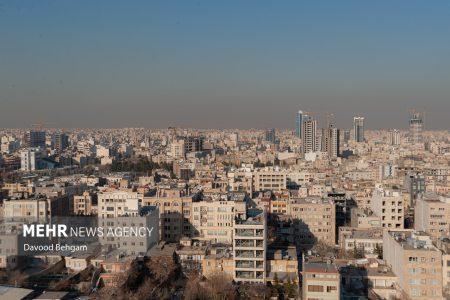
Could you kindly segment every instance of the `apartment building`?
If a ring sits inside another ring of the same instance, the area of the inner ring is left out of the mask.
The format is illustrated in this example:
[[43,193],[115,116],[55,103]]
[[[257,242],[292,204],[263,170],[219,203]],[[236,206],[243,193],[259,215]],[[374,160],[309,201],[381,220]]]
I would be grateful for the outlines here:
[[401,289],[412,299],[442,299],[442,252],[434,246],[430,236],[422,233],[415,232],[411,230],[385,230],[383,236],[383,256],[387,264],[398,277],[398,283]]
[[270,168],[268,167],[263,169],[255,171],[253,174],[253,179],[254,191],[260,191],[271,190],[275,192],[279,192],[286,189],[287,179],[287,171],[281,170],[277,168]]
[[176,188],[160,189],[154,197],[144,197],[143,201],[143,205],[155,206],[159,207],[160,231],[160,239],[169,242],[177,242],[184,236],[189,237],[193,236],[193,230],[191,222],[192,216],[192,206],[193,202],[192,197],[186,190]]
[[383,228],[363,228],[343,227],[339,227],[339,244],[340,248],[346,251],[358,251],[363,254],[378,254],[377,251],[380,251],[383,247]]
[[94,203],[94,200],[96,200],[96,195],[92,195],[88,192],[84,192],[82,195],[74,196],[74,214],[77,215],[93,215],[97,214],[97,203]]
[[404,228],[404,211],[403,198],[402,193],[398,190],[390,189],[386,189],[380,186],[377,186],[374,191],[372,196],[371,203],[371,209],[376,216],[380,217],[381,225],[382,227],[400,229]]
[[277,278],[278,282],[291,282],[298,285],[299,281],[298,264],[296,246],[280,247],[275,247],[268,248],[267,255],[267,274],[266,278],[267,282],[275,283],[275,278]]
[[414,224],[414,229],[418,231],[423,231],[431,235],[434,240],[440,237],[449,235],[450,231],[450,197],[428,192],[418,196],[416,200]]
[[235,218],[234,223],[233,249],[234,269],[234,280],[238,282],[266,283],[266,256],[267,226],[266,213],[264,212],[254,217],[250,217],[246,219],[241,219]]
[[[99,216],[98,220],[99,226],[104,229],[104,234],[99,237],[100,243],[103,245],[109,245],[116,249],[119,249],[127,255],[145,256],[148,250],[158,243],[159,239],[159,216],[158,207],[154,206],[141,206],[139,205],[135,207],[127,207],[124,214],[117,214],[113,217],[103,217]],[[109,234],[110,230],[114,231],[118,229],[122,230],[117,234]]]
[[340,275],[336,266],[332,263],[312,262],[308,262],[303,264],[302,279],[302,299],[307,300],[313,300],[317,299],[328,300],[333,300],[340,299]]
[[107,192],[103,192],[98,194],[98,215],[103,218],[115,218],[119,216],[132,215],[137,213],[137,208],[142,205],[142,195],[135,192],[131,192],[118,190]]
[[26,219],[32,221],[41,222],[45,222],[49,220],[50,216],[50,210],[49,203],[46,197],[31,197],[33,198],[16,199],[12,199],[14,198],[4,200],[3,205],[3,217],[7,219]]
[[231,200],[219,200],[207,199],[201,201],[192,203],[192,220],[191,218],[193,236],[198,238],[198,239],[210,241],[213,243],[224,243],[231,244],[233,240],[233,223],[235,218],[245,218],[246,214],[246,203],[242,198],[235,201]]
[[358,228],[368,228],[381,227],[380,217],[376,216],[370,209],[366,208],[355,208],[351,209],[351,227]]
[[235,272],[235,262],[232,253],[232,249],[227,247],[213,245],[210,249],[209,253],[201,260],[202,266],[202,275],[208,278],[215,275],[219,274],[224,276],[230,279],[230,282],[234,278]]
[[336,208],[334,202],[330,199],[325,198],[311,197],[312,198],[291,199],[289,202],[288,215],[292,222],[291,226],[293,231],[294,242],[303,247],[314,244],[316,242],[322,242],[326,244],[334,246],[336,242]]
[[448,237],[442,237],[437,240],[437,248],[441,250],[442,252],[442,262],[443,292],[447,300],[448,299],[450,298],[450,236],[446,236]]
[[49,198],[42,195],[38,195],[30,194],[32,195],[25,194],[25,198],[22,197],[5,199],[3,201],[3,217],[5,218],[19,220],[26,220],[32,222],[47,222],[51,216],[68,216],[72,210],[71,202],[67,196],[61,195]]

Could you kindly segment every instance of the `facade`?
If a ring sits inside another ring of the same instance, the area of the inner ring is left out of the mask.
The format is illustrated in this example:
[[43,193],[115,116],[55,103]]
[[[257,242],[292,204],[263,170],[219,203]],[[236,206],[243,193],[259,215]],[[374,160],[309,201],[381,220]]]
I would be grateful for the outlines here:
[[310,197],[312,198],[292,199],[290,200],[288,210],[288,217],[292,220],[291,227],[294,240],[292,242],[297,243],[300,247],[305,247],[319,241],[334,247],[336,240],[336,208],[334,202],[329,199],[324,199],[317,197]]
[[159,206],[160,222],[160,234],[161,240],[168,242],[177,242],[183,237],[191,237],[194,233],[191,223],[192,217],[192,203],[193,205],[192,195],[189,195],[185,190],[175,189],[165,189],[157,192],[157,195],[153,197],[145,197],[143,200],[144,205]]
[[69,145],[69,141],[68,137],[65,133],[61,132],[58,132],[53,135],[53,149],[54,149],[56,153],[60,153],[64,151]]
[[450,296],[450,236],[446,236],[448,237],[442,237],[437,240],[437,245],[438,249],[442,251],[442,265],[443,285],[443,292],[447,300]]
[[204,137],[200,136],[186,136],[188,137],[184,137],[184,141],[185,153],[194,152],[203,151]]
[[414,223],[414,229],[418,231],[422,231],[427,233],[435,240],[440,237],[450,235],[450,197],[428,192],[424,194],[421,194],[416,201],[414,212],[415,212]]
[[388,143],[393,146],[397,146],[400,145],[400,131],[397,129],[393,129],[389,131],[388,138]]
[[[112,218],[99,218],[99,226],[105,227],[105,233],[111,228],[130,228],[130,233],[129,234],[117,235],[113,237],[109,236],[106,234],[99,238],[102,245],[110,245],[114,248],[119,249],[127,255],[131,255],[142,256],[146,255],[147,251],[158,243],[159,239],[159,215],[158,208],[153,206],[144,206],[138,208],[135,213],[122,215]],[[134,228],[134,232],[131,231]]]
[[185,156],[185,144],[184,140],[176,140],[178,141],[173,141],[171,145],[171,156],[175,158],[184,158]]
[[86,191],[82,195],[76,196],[74,196],[74,214],[77,215],[88,215],[97,214],[97,205],[94,205],[93,200],[93,195]]
[[413,112],[410,119],[409,124],[409,142],[412,144],[417,144],[423,142],[423,127],[424,125],[423,118],[422,114],[417,112]]
[[327,152],[329,158],[335,158],[339,156],[340,152],[340,133],[339,129],[336,128],[331,125],[330,127],[326,129],[325,143],[325,147],[324,152]]
[[246,214],[246,203],[241,200],[234,201],[232,200],[214,200],[210,199],[192,203],[192,217],[191,221],[193,229],[193,236],[203,240],[211,241],[213,243],[222,243],[231,244],[233,240],[233,223],[235,218],[245,218]]
[[309,119],[309,115],[307,113],[300,110],[299,110],[296,115],[296,122],[295,133],[297,137],[301,139],[302,138],[303,128],[303,122],[304,122]]
[[383,256],[387,264],[398,277],[398,284],[411,299],[442,299],[442,253],[433,245],[429,236],[408,230],[386,230],[383,235]]
[[354,140],[359,143],[364,142],[365,138],[364,133],[364,117],[354,117]]
[[46,147],[46,133],[45,131],[37,130],[30,130],[25,133],[24,140],[24,146],[30,148],[38,148],[45,149]]
[[134,217],[137,213],[138,207],[140,207],[142,203],[142,195],[135,192],[122,191],[116,190],[117,191],[98,193],[98,213],[99,217],[106,218],[115,218],[119,216],[129,215]]
[[309,118],[308,120],[302,122],[302,153],[304,154],[317,151],[317,121]]
[[43,156],[43,154],[40,148],[28,148],[20,151],[21,163],[21,170],[24,171],[33,171],[38,170],[42,167],[40,161]]
[[3,205],[3,217],[7,219],[24,219],[39,222],[46,222],[50,217],[50,212],[49,201],[44,197],[37,198],[19,199],[10,199],[4,200]]
[[308,263],[304,263],[302,274],[302,299],[307,300],[316,300],[314,299],[331,300],[340,299],[340,275],[335,265],[330,263]]
[[287,172],[283,170],[279,170],[278,168],[266,168],[257,171],[253,173],[253,179],[254,191],[264,191],[271,190],[275,192],[280,192],[286,189],[287,179]]
[[296,246],[290,246],[288,247],[281,247],[269,248],[267,252],[267,282],[275,283],[275,278],[277,278],[279,282],[287,282],[289,281],[295,285],[299,285],[299,275],[297,255]]
[[349,140],[350,142],[351,137],[351,133],[349,129],[345,129],[343,135],[343,140],[344,144],[348,144]]
[[274,128],[266,130],[265,135],[265,141],[268,142],[272,143],[273,145],[276,141],[276,132]]
[[371,209],[375,215],[379,217],[381,222],[381,226],[387,228],[395,228],[399,229],[404,228],[404,212],[403,197],[400,191],[391,189],[385,189],[378,185],[373,192],[371,203]]
[[234,280],[238,282],[266,283],[266,274],[267,226],[266,213],[264,212],[256,216],[245,219],[234,219],[234,226],[233,247],[234,269]]
[[376,252],[379,251],[383,248],[383,228],[363,228],[343,227],[339,227],[339,245],[342,250],[349,251],[356,251],[362,254],[380,254]]
[[358,228],[372,228],[381,227],[380,217],[377,216],[373,214],[373,213],[370,209],[366,208],[353,208],[351,211],[351,227]]

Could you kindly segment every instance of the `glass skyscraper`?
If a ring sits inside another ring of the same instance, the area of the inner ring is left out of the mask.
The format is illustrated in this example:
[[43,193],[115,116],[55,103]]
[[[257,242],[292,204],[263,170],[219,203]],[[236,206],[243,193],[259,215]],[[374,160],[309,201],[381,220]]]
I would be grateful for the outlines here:
[[304,122],[309,120],[310,118],[308,114],[307,113],[300,110],[299,110],[296,115],[296,124],[295,133],[298,138],[302,138],[302,130],[303,124]]

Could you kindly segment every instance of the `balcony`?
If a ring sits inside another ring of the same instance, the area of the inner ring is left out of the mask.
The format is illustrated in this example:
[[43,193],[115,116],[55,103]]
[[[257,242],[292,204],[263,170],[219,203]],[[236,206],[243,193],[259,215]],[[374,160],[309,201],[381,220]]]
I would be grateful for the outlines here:
[[241,251],[237,250],[236,253],[236,258],[255,258],[255,254],[254,251]]
[[236,261],[236,268],[255,268],[255,263],[252,261]]
[[255,273],[250,271],[236,271],[236,278],[245,279],[255,279],[256,277],[255,278]]
[[236,247],[254,247],[255,245],[254,241],[252,240],[236,240]]

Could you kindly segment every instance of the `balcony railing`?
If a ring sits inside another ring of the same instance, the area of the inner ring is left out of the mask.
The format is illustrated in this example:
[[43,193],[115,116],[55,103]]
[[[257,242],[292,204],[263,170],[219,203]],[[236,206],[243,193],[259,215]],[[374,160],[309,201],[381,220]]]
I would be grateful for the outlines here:
[[236,268],[254,268],[255,266],[254,262],[252,261],[237,261],[236,264]]

